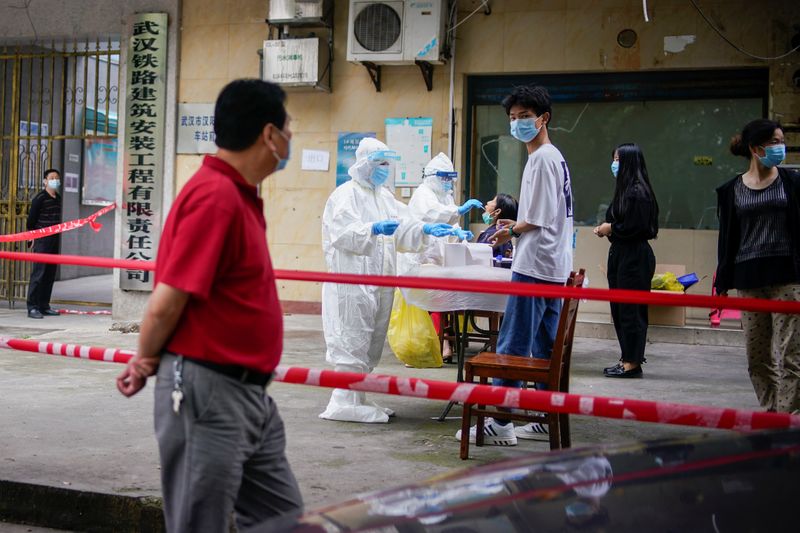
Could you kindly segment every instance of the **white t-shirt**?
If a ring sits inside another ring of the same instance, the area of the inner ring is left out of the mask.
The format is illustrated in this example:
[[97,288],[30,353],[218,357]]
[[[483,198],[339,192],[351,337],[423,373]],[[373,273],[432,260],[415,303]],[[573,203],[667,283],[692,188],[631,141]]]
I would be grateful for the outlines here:
[[571,242],[573,230],[573,201],[569,171],[563,156],[557,148],[551,144],[544,144],[529,156],[522,177],[517,223],[525,222],[538,227],[522,234],[515,247],[512,266],[512,271],[546,281],[562,283],[568,279],[572,266],[573,256]]

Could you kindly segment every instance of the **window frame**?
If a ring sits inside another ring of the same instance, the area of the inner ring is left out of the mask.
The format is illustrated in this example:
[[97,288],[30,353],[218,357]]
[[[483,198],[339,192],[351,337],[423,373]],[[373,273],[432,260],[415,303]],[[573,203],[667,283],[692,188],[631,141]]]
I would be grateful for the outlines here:
[[466,81],[466,147],[465,175],[470,177],[465,182],[465,197],[469,198],[477,190],[476,175],[477,145],[476,112],[479,105],[501,105],[503,98],[519,85],[538,84],[548,88],[556,114],[558,103],[583,103],[639,101],[665,101],[761,98],[762,102],[762,117],[768,116],[769,90],[769,68],[740,68],[736,69],[669,70],[650,71],[554,74],[516,74],[468,75]]

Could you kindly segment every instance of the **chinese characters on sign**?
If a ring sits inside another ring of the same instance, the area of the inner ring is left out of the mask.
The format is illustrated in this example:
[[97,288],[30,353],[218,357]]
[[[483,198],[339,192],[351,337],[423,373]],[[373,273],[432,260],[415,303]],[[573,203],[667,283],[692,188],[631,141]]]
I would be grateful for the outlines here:
[[263,79],[277,84],[294,85],[313,85],[320,81],[319,47],[319,38],[307,38],[305,39],[292,39],[270,40],[264,41],[263,48]]
[[178,132],[177,153],[182,154],[216,153],[217,147],[215,143],[214,124],[214,103],[179,103],[178,108]]
[[[153,261],[156,257],[162,207],[162,180],[164,164],[164,139],[166,86],[167,15],[163,13],[145,13],[136,15],[128,48],[127,67],[128,74],[125,139],[123,148],[125,156],[122,207],[122,224],[121,259]],[[148,271],[125,270],[121,272],[120,288],[130,290],[152,290],[153,284],[152,273]]]

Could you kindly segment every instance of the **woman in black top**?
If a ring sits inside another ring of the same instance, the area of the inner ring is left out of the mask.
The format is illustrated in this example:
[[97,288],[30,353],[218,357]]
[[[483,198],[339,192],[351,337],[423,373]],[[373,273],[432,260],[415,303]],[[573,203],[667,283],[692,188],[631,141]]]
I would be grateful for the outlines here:
[[[595,228],[594,233],[599,237],[607,237],[611,243],[607,267],[608,284],[610,289],[650,290],[651,282],[655,269],[655,257],[648,240],[656,238],[658,231],[658,205],[649,178],[643,154],[638,145],[629,143],[618,146],[613,153],[612,172],[617,179],[613,199],[606,213],[606,222]],[[648,327],[648,305],[610,303],[611,313],[621,351],[620,363],[604,369],[604,376],[616,378],[638,378],[643,376],[641,364],[645,362],[644,354]]]
[[[749,169],[717,189],[719,222],[718,263],[715,284],[717,292],[722,295],[735,288],[740,296],[773,299],[800,301],[800,175],[777,166],[785,157],[784,133],[779,123],[765,119],[751,121],[731,142],[731,153],[749,159]],[[750,378],[761,406],[770,411],[800,412],[800,316],[771,313],[742,312]]]

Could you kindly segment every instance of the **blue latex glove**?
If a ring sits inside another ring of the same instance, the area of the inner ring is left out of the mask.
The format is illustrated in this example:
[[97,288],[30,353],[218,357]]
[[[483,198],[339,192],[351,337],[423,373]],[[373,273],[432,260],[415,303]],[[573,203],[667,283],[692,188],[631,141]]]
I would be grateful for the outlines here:
[[375,222],[372,227],[372,233],[375,235],[385,235],[390,236],[394,234],[396,230],[399,225],[399,221],[393,220],[385,220],[383,221]]
[[428,235],[431,235],[435,237],[444,237],[453,234],[453,227],[450,225],[442,223],[438,223],[436,224],[425,224],[423,227],[423,232]]
[[459,241],[468,240],[466,241],[472,240],[474,236],[471,231],[467,230],[457,229],[453,231],[453,235],[457,237]]
[[469,211],[474,208],[484,208],[483,203],[476,199],[469,199],[462,205],[458,209],[459,215],[463,215]]

